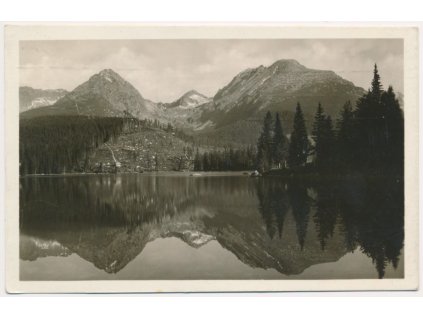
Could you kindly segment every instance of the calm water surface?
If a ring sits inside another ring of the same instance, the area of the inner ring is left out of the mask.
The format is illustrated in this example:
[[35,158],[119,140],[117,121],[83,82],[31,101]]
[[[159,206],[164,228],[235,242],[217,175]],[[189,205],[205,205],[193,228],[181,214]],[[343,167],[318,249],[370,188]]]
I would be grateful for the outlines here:
[[309,184],[273,178],[253,178],[237,175],[192,176],[181,174],[162,174],[136,174],[27,177],[20,179],[20,276],[22,280],[159,279],[311,279],[400,278],[404,277],[403,244],[404,235],[403,222],[404,209],[402,185],[394,180],[369,180],[357,177],[341,181]]

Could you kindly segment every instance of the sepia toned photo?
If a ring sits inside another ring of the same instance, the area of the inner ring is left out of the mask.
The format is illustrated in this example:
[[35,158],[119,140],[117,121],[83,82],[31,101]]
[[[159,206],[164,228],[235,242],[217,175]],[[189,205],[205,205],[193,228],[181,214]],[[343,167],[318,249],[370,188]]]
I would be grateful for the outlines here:
[[380,28],[370,32],[337,28],[326,32],[311,28],[309,37],[281,27],[274,30],[254,28],[172,28],[167,29],[139,27],[118,38],[105,31],[100,36],[84,38],[83,30],[99,32],[90,27],[67,27],[76,37],[58,36],[59,26],[51,26],[32,34],[27,27],[11,27],[6,56],[10,72],[6,74],[7,95],[11,134],[17,139],[7,163],[13,162],[13,183],[8,220],[10,286],[15,286],[12,292],[41,291],[188,291],[412,289],[417,287],[417,198],[409,196],[417,191],[417,148],[407,153],[407,143],[416,143],[418,78],[409,63],[416,63],[417,43],[412,29],[391,30],[388,37]]

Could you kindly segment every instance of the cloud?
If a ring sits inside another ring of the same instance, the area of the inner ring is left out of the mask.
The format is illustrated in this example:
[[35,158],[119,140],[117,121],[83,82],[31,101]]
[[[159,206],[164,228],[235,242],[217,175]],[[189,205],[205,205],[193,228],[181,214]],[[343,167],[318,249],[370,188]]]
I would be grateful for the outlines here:
[[279,59],[285,58],[296,59],[302,64],[310,68],[331,70],[359,86],[366,88],[370,85],[374,62],[378,64],[384,86],[393,85],[396,90],[403,91],[403,40],[393,39],[307,39],[267,40],[257,40],[95,40],[73,41],[22,41],[20,47],[20,84],[40,88],[64,88],[70,91],[94,74],[105,68],[112,68],[136,87],[144,97],[156,101],[173,101],[189,90],[195,89],[209,96],[213,96],[219,88],[223,87],[237,74],[247,68],[252,68],[261,65],[269,65]]

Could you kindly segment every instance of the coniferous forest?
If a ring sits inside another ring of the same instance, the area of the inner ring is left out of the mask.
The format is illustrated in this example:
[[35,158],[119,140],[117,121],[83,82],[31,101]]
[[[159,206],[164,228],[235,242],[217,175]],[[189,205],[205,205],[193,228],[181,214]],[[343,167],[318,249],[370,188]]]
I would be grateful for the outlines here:
[[20,155],[20,174],[51,174],[89,171],[90,157],[93,151],[105,143],[114,141],[124,133],[134,133],[141,132],[145,129],[154,129],[165,132],[189,143],[193,138],[176,129],[171,124],[165,125],[161,124],[156,120],[141,120],[131,117],[107,117],[73,116],[46,116],[20,120],[20,145],[19,149]]
[[262,132],[257,143],[257,167],[261,173],[273,170],[282,171],[329,173],[338,172],[343,174],[347,172],[359,171],[383,174],[388,171],[393,174],[402,175],[404,160],[404,124],[403,113],[398,100],[391,85],[385,91],[382,86],[376,64],[371,87],[357,102],[354,109],[348,100],[340,112],[339,117],[335,122],[330,116],[325,114],[324,105],[318,102],[311,133],[307,132],[301,105],[297,103],[293,126],[288,147],[284,146],[287,142],[287,138],[281,134],[279,114],[277,113],[273,124],[272,114],[268,112],[264,119]]
[[234,171],[251,170],[255,168],[256,153],[253,147],[248,147],[244,149],[235,149],[228,147],[222,150],[207,151],[201,154],[197,151],[195,155],[194,162],[194,171]]
[[84,171],[85,166],[89,153],[100,145],[109,140],[118,136],[122,131],[125,123],[129,119],[119,118],[92,118],[84,116],[62,117],[57,116],[53,121],[48,117],[44,117],[25,120],[20,120],[20,170],[21,174],[34,173],[59,173],[75,171]]

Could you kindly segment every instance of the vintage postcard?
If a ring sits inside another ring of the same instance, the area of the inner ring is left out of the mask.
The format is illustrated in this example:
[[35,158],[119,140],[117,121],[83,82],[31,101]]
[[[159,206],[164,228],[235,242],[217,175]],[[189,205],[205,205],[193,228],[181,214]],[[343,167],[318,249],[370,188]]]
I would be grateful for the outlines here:
[[6,244],[6,279],[8,292],[181,292],[250,291],[387,290],[409,290],[418,289],[418,29],[411,27],[245,25],[218,25],[40,24],[6,26],[5,42],[6,96]]

